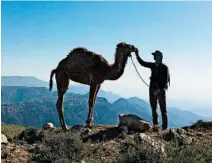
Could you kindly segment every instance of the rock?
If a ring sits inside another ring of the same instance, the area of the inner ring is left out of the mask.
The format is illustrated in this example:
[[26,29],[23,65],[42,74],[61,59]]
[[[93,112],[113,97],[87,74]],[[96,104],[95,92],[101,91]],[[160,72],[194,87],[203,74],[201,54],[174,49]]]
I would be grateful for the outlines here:
[[22,147],[25,151],[32,152],[35,150],[36,146],[35,146],[28,144],[24,144]]
[[152,130],[154,132],[159,132],[160,127],[157,125],[153,125]]
[[29,161],[29,152],[24,149],[23,147],[18,145],[12,144],[4,145],[4,143],[1,147],[1,162],[4,163],[28,163]]
[[85,126],[83,125],[75,125],[71,127],[71,130],[75,130],[80,131],[85,129]]
[[199,132],[197,132],[197,136],[202,137],[203,135],[203,133]]
[[89,128],[85,130],[84,133],[84,134],[88,134],[91,133],[91,128],[90,130]]
[[141,133],[137,134],[134,138],[136,143],[136,141],[137,141],[141,142],[146,143],[154,149],[159,150],[157,151],[164,153],[165,155],[165,144],[161,142],[156,140],[153,138],[149,136],[144,133]]
[[9,144],[7,137],[3,134],[1,132],[1,144]]
[[43,128],[44,130],[49,129],[54,129],[54,127],[53,123],[50,122],[45,124],[44,123]]
[[32,144],[36,142],[37,141],[41,141],[44,136],[43,134],[39,129],[35,128],[26,128],[19,136],[18,138],[21,140],[27,141],[27,143]]
[[119,123],[118,127],[122,130],[126,130],[126,126],[129,132],[131,130],[138,132],[144,132],[148,131],[152,129],[152,126],[150,124],[139,117],[135,115],[131,114],[127,114],[127,115],[120,114],[119,117]]
[[187,134],[189,136],[195,136],[195,134],[191,132],[188,131]]
[[166,130],[166,131],[162,133],[162,139],[166,141],[174,141],[177,145],[181,146],[182,145],[191,144],[193,140],[193,138],[187,135],[189,135],[190,134],[186,134],[188,133],[183,129],[176,128],[178,129],[174,129]]
[[80,163],[86,163],[84,159],[80,161],[82,162]]
[[119,128],[120,132],[126,134],[128,133],[128,126],[124,126],[120,125]]

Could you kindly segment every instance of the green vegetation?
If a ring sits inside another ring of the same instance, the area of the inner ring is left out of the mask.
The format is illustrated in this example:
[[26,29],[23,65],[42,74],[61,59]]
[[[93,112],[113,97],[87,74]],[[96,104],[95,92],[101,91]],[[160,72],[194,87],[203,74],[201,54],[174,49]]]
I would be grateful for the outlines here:
[[13,139],[24,131],[25,127],[20,125],[15,125],[1,124],[1,133],[5,134],[7,137],[9,141],[13,140]]
[[166,162],[169,163],[180,163],[178,162],[185,163],[211,163],[212,161],[212,150],[211,148],[212,142],[208,141],[207,144],[202,143],[198,144],[195,144],[187,146],[178,147],[174,145],[171,145],[167,146],[167,157]]

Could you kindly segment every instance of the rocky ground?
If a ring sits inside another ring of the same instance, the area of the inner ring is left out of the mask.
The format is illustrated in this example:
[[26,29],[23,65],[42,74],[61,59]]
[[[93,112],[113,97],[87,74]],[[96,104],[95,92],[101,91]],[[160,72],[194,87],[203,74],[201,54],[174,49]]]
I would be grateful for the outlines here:
[[[189,162],[208,163],[212,162],[212,122],[197,121],[194,125],[181,128],[170,129],[163,131],[155,132],[149,131],[141,132],[137,132],[129,130],[127,132],[123,132],[120,128],[116,126],[96,125],[91,128],[87,128],[79,125],[73,126],[66,132],[64,132],[59,128],[51,126],[44,129],[30,128],[26,128],[21,131],[11,130],[15,132],[13,136],[9,131],[4,129],[4,124],[2,124],[1,155],[2,163],[9,163],[43,162],[48,163],[55,162],[59,163],[66,162],[92,163],[133,162],[168,162],[177,163],[181,162],[185,163]],[[9,141],[5,139],[9,134],[10,136]]]

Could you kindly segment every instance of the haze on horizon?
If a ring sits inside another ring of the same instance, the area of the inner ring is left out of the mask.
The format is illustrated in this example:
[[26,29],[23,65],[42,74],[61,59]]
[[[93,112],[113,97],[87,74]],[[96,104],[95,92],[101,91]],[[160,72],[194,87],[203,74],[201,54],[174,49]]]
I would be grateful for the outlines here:
[[[212,2],[2,2],[2,75],[7,75],[34,76],[46,81],[49,80],[50,71],[55,68],[60,60],[65,57],[70,50],[77,46],[83,46],[94,52],[101,53],[110,63],[114,62],[115,47],[117,43],[124,41],[132,44],[138,47],[142,58],[147,61],[154,61],[150,53],[158,49],[164,53],[164,63],[169,67],[171,76],[171,86],[167,93],[168,103],[171,102],[175,105],[181,101],[189,107],[211,107],[212,93],[212,75],[210,75],[212,68],[212,48],[211,44],[212,40]],[[148,89],[138,77],[130,60],[129,60],[123,75],[118,81],[106,81],[101,88],[126,97],[137,96],[148,100]],[[149,82],[150,70],[142,67],[138,64],[134,56],[132,57],[145,81]]]

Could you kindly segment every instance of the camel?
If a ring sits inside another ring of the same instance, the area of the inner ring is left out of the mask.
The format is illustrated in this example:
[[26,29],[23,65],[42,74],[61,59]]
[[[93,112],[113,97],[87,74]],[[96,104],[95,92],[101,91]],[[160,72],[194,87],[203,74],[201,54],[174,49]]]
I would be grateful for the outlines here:
[[86,48],[80,47],[75,48],[68,54],[66,58],[62,59],[55,70],[54,68],[51,72],[49,84],[49,89],[51,92],[53,85],[53,81],[52,79],[55,73],[56,82],[57,86],[58,96],[56,106],[59,116],[60,124],[63,130],[67,130],[66,124],[64,119],[63,110],[63,103],[64,95],[68,89],[69,84],[69,80],[90,86],[89,99],[88,103],[89,109],[86,124],[88,127],[92,127],[93,119],[94,105],[96,100],[97,94],[100,88],[102,83],[106,80],[115,80],[119,79],[122,75],[124,71],[127,61],[129,56],[130,57],[132,52],[136,52],[137,48],[132,45],[122,42],[116,45],[115,61],[113,64],[109,64],[103,56],[87,50]]

